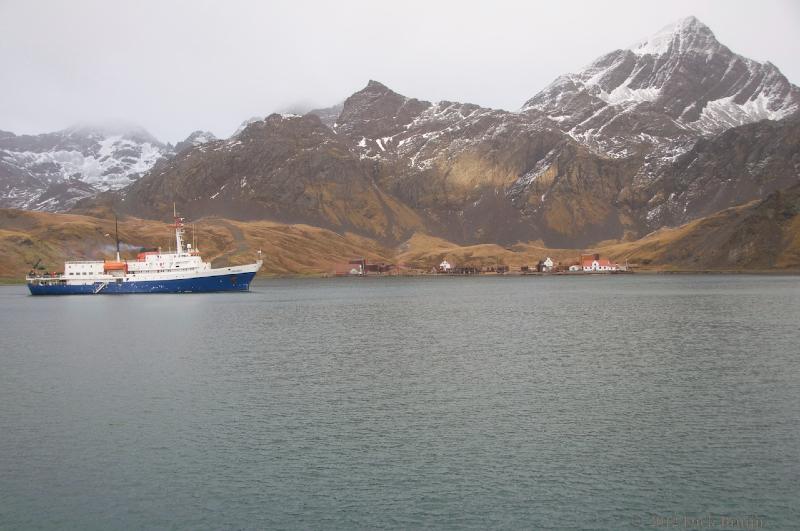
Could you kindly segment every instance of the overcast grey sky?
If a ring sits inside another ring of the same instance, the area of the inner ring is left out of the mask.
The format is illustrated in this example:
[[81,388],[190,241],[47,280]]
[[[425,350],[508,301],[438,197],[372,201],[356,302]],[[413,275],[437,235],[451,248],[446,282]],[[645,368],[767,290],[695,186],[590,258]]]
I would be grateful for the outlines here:
[[375,78],[402,94],[422,99],[463,101],[513,110],[561,74],[577,70],[600,55],[633,44],[683,16],[694,15],[710,27],[721,42],[742,55],[776,64],[795,85],[800,81],[800,6],[798,0],[720,1],[500,1],[262,1],[76,0],[70,1],[0,0],[0,128],[20,134],[53,131],[79,121],[128,120],[141,124],[161,140],[176,142],[196,129],[210,130],[219,136],[229,136],[243,120],[299,104],[334,105]]

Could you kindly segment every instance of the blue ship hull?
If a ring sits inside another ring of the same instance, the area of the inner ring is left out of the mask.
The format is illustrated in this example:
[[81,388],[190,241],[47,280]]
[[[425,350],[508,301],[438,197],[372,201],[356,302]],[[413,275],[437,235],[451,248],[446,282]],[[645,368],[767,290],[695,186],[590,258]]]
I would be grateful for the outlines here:
[[103,294],[161,293],[199,293],[241,291],[248,291],[250,283],[255,276],[255,272],[229,274],[181,279],[149,281],[112,281],[105,283],[71,285],[67,283],[39,284],[32,282],[27,283],[32,295]]

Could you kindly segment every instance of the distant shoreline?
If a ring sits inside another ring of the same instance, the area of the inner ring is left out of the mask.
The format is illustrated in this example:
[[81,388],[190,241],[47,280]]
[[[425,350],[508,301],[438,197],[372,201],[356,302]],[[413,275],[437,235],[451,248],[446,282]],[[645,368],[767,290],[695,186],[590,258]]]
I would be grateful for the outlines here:
[[[577,272],[569,273],[522,273],[514,272],[499,274],[495,273],[455,274],[425,273],[381,274],[374,274],[362,276],[356,275],[339,275],[320,273],[292,274],[262,274],[257,276],[255,281],[267,279],[326,279],[349,278],[396,278],[400,277],[413,278],[461,278],[478,277],[483,278],[490,277],[494,278],[505,277],[568,277],[625,276],[633,274],[650,276],[661,275],[742,275],[775,276],[800,276],[800,270],[785,270],[781,269],[759,270],[674,270],[652,269],[641,269],[632,271],[619,273],[604,272],[586,273]],[[26,285],[24,278],[8,277],[0,277],[0,286]]]

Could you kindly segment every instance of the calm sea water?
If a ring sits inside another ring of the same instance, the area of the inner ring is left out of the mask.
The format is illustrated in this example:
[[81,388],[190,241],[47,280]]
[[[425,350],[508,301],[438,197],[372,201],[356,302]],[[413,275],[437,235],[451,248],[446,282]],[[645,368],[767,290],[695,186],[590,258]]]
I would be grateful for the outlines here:
[[332,528],[654,528],[689,518],[756,518],[768,530],[800,527],[800,278],[753,276],[631,276],[568,278],[465,278],[265,280],[245,294],[30,297],[23,286],[0,287],[0,528],[40,529],[185,528],[189,529]]

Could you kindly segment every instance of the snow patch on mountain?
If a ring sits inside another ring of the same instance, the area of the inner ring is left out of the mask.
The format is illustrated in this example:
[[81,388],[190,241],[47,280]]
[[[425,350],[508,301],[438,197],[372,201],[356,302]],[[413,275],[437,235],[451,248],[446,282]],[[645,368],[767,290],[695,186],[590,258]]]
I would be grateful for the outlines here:
[[[557,157],[558,153],[557,149],[552,149],[527,172],[517,179],[517,180],[509,189],[507,193],[509,197],[515,198],[523,192],[542,175],[551,168]],[[546,194],[543,194],[541,200],[543,202]]]
[[78,179],[95,186],[100,190],[116,189],[128,184],[152,167],[165,150],[148,142],[140,144],[120,136],[113,136],[97,141],[97,151],[86,153],[76,150],[57,150],[41,152],[27,151],[7,151],[1,155],[4,161],[21,169],[30,171],[45,170],[48,177],[55,178],[60,177]]
[[766,119],[773,120],[779,120],[797,111],[797,105],[790,105],[773,110],[769,107],[774,101],[764,94],[760,94],[742,104],[735,103],[736,95],[722,98],[708,102],[702,111],[699,119],[690,125],[701,130],[716,130],[729,128]]
[[661,90],[657,88],[648,88],[632,89],[625,85],[620,85],[609,93],[602,91],[598,94],[599,98],[612,105],[616,105],[628,103],[635,103],[647,101],[651,102],[657,100],[661,95]]

